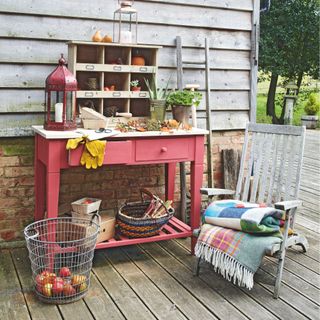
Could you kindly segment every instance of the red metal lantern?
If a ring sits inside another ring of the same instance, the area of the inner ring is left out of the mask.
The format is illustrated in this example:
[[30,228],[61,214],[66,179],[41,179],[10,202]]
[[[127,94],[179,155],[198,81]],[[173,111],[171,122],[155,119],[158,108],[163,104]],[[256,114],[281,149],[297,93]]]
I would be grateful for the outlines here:
[[75,96],[77,89],[77,81],[73,74],[66,68],[66,61],[61,53],[61,57],[59,60],[59,64],[55,70],[46,78],[46,87],[45,91],[46,95],[45,99],[46,117],[44,127],[47,130],[63,131],[76,129],[76,111]]

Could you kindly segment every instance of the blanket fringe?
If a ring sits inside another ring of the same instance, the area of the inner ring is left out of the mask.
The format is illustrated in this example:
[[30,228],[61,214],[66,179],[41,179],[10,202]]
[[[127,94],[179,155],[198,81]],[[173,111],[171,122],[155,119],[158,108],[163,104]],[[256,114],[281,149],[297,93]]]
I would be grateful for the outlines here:
[[205,243],[200,242],[198,241],[195,247],[195,255],[199,258],[201,258],[213,265],[215,272],[219,273],[226,279],[231,282],[240,286],[248,288],[250,291],[253,287],[254,282],[253,279],[254,273],[241,264],[231,256],[221,251],[211,247]]

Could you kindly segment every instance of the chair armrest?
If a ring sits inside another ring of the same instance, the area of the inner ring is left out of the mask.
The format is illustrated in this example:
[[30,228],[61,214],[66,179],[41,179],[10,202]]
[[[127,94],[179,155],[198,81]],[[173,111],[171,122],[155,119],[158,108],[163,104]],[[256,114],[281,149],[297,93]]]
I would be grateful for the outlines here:
[[201,194],[205,194],[209,196],[222,195],[234,195],[236,191],[228,189],[209,188],[201,188],[200,190]]
[[287,210],[294,208],[296,208],[302,205],[302,201],[300,200],[294,200],[290,201],[284,201],[275,203],[274,206],[277,209],[286,211]]

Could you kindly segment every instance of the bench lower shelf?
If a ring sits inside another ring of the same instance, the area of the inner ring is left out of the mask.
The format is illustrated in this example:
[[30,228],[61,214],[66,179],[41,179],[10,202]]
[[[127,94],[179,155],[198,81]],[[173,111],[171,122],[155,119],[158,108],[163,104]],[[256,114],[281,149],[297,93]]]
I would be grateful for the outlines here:
[[164,228],[160,231],[159,235],[145,238],[136,238],[132,239],[122,236],[118,236],[115,240],[115,237],[105,242],[99,243],[97,244],[95,249],[99,249],[116,247],[121,246],[132,245],[142,243],[153,242],[167,240],[175,238],[182,238],[192,236],[192,230],[189,226],[178,219],[174,217],[163,227]]

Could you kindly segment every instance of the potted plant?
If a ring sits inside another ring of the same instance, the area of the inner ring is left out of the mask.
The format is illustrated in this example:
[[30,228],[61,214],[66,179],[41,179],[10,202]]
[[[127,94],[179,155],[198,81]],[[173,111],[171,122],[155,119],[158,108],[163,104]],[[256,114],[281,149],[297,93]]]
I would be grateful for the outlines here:
[[313,94],[310,94],[308,100],[305,105],[304,108],[306,115],[302,115],[301,118],[302,125],[306,126],[306,128],[311,129],[315,129],[317,126],[318,119],[318,115],[317,115],[320,109],[320,102],[315,93],[311,93]]
[[168,95],[167,102],[168,105],[171,105],[172,109],[173,118],[178,121],[184,124],[188,124],[192,104],[193,105],[197,107],[199,105],[202,98],[202,94],[198,92],[193,91],[183,90],[184,91],[178,90],[180,91],[176,91],[172,92]]
[[134,80],[130,82],[131,90],[132,91],[139,91],[141,90],[141,86],[140,85],[139,80]]
[[167,83],[165,88],[157,88],[155,76],[154,74],[151,83],[150,83],[148,79],[144,79],[146,85],[149,93],[151,119],[154,120],[164,121],[165,120],[166,108],[166,99],[168,95],[168,87],[171,76],[169,79]]

